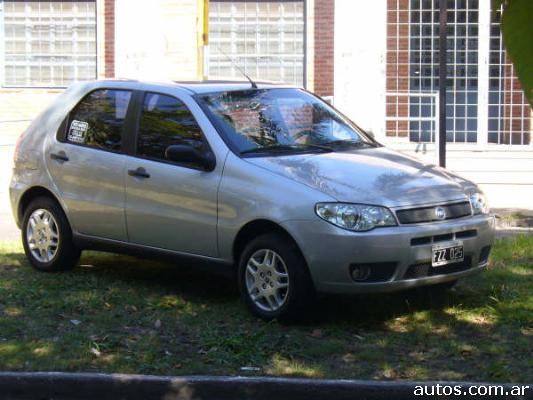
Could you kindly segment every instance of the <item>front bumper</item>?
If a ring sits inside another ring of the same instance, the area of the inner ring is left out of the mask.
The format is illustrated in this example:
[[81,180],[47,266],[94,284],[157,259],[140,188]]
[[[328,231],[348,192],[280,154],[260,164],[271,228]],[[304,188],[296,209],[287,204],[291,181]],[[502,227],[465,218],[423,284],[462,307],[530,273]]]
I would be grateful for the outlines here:
[[[447,221],[382,228],[360,233],[347,231],[320,220],[312,221],[288,221],[283,224],[284,228],[295,238],[306,260],[317,291],[324,293],[357,293],[388,292],[451,281],[479,272],[487,266],[488,253],[494,241],[494,217],[489,215],[477,215]],[[465,262],[457,265],[452,264],[442,267],[431,268],[432,245],[455,239],[463,241]],[[355,265],[367,265],[377,272],[369,281],[356,282],[351,278],[350,269]]]

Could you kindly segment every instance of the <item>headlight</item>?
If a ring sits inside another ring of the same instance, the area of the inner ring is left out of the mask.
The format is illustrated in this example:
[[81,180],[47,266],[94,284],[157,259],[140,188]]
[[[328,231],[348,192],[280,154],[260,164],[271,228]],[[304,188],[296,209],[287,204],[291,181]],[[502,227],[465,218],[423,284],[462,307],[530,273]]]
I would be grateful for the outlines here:
[[341,203],[318,203],[315,208],[316,214],[321,218],[339,227],[354,231],[367,231],[376,227],[393,226],[397,225],[396,221],[390,210],[384,207],[357,204]]
[[474,215],[481,214],[487,214],[489,213],[489,209],[486,197],[482,192],[478,191],[479,192],[472,193],[470,196],[470,201]]

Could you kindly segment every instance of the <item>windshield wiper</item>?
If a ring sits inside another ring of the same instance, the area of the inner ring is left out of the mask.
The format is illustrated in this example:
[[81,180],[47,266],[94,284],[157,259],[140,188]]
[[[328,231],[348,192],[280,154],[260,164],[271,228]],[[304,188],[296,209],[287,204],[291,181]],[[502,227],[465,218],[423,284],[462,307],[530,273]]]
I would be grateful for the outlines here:
[[283,152],[298,151],[319,150],[323,152],[330,152],[334,150],[326,146],[311,144],[282,144],[278,145],[252,148],[240,151],[240,154],[266,153],[275,152]]
[[359,140],[345,140],[341,139],[339,140],[335,140],[322,143],[320,144],[323,146],[334,146],[341,145],[353,147],[361,147],[366,146],[373,147],[377,147],[376,144]]

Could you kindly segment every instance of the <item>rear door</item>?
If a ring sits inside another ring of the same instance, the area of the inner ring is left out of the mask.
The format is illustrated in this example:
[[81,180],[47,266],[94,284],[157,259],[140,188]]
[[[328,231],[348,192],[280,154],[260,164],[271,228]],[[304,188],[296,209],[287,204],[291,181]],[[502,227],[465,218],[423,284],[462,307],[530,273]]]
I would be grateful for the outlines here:
[[126,157],[123,153],[124,143],[128,129],[125,123],[132,95],[132,90],[101,88],[93,91],[86,95],[70,113],[64,132],[58,132],[58,138],[47,147],[46,161],[57,190],[67,207],[70,220],[74,230],[83,234],[104,238],[127,241],[124,211],[125,199],[124,181]]
[[217,257],[217,191],[221,177],[222,165],[220,161],[213,171],[206,171],[200,166],[193,163],[178,164],[165,158],[165,151],[169,145],[184,145],[193,147],[200,151],[212,151],[196,118],[187,104],[192,105],[192,99],[163,93],[146,92],[140,97],[137,135],[134,155],[127,160],[126,191],[126,215],[129,240],[133,243],[193,254],[213,257]]

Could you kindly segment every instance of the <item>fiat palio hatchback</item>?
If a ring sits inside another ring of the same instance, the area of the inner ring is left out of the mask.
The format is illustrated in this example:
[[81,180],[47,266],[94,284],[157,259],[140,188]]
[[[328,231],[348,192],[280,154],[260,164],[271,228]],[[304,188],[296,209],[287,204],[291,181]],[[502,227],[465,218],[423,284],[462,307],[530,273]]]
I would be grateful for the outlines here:
[[73,85],[36,119],[17,142],[10,194],[13,211],[21,231],[25,252],[32,265],[42,271],[56,271],[74,268],[83,249],[188,257],[235,266],[242,297],[253,313],[264,318],[291,317],[308,310],[317,293],[356,293],[392,291],[426,285],[442,288],[485,268],[494,237],[494,224],[482,192],[472,183],[445,170],[385,148],[323,100],[302,89],[277,85],[227,82],[184,83],[145,83],[134,81],[100,81]]

